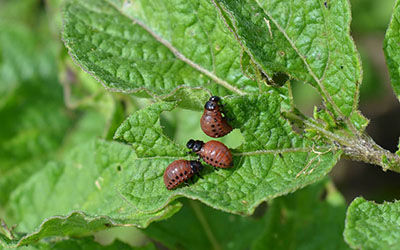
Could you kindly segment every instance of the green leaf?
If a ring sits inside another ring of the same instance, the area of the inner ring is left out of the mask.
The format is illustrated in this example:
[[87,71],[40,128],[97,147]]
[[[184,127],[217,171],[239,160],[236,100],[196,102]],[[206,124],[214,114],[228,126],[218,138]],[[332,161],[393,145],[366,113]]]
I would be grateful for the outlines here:
[[242,75],[240,63],[240,47],[235,40],[232,34],[228,33],[212,4],[206,1],[161,0],[155,1],[139,1],[131,2],[115,0],[90,0],[86,1],[69,1],[64,10],[64,26],[63,39],[71,55],[82,68],[102,82],[108,90],[135,93],[144,91],[151,95],[164,95],[173,94],[182,87],[207,89],[214,94],[222,96],[232,92],[240,94],[257,91],[257,84]]
[[[381,2],[373,0],[351,0],[350,2],[353,10],[358,10],[352,12],[352,17],[351,30],[357,32],[357,36],[362,36],[376,32],[381,32],[387,29],[388,24],[393,10],[394,0]],[[363,66],[364,68],[364,60],[362,60]],[[364,73],[368,73],[363,69]]]
[[275,199],[268,204],[264,204],[258,209],[253,217],[246,217],[224,213],[213,209],[195,201],[183,201],[184,206],[179,212],[169,219],[153,223],[143,231],[148,236],[160,242],[170,249],[251,249],[289,249],[349,249],[341,236],[344,228],[345,210],[345,202],[342,196],[334,188],[332,182],[326,180],[307,187],[287,196]]
[[312,141],[304,138],[293,132],[291,126],[281,115],[281,104],[287,101],[278,94],[278,89],[264,95],[254,96],[250,95],[226,98],[223,101],[234,128],[239,128],[244,138],[244,142],[240,147],[233,151],[234,159],[234,167],[230,169],[225,169],[215,172],[208,167],[203,173],[204,179],[197,180],[195,184],[170,191],[166,189],[162,178],[165,168],[174,160],[182,158],[187,151],[183,145],[177,145],[173,143],[164,135],[160,134],[161,128],[156,118],[163,111],[170,111],[172,104],[162,102],[154,104],[130,116],[121,126],[117,132],[116,137],[130,143],[137,151],[138,158],[133,167],[132,174],[121,190],[122,195],[140,210],[145,211],[157,211],[173,200],[181,196],[199,200],[213,207],[232,213],[251,214],[261,202],[291,192],[314,182],[325,176],[336,162],[341,152],[334,152],[333,148],[316,140]]
[[400,201],[390,202],[386,202],[382,204],[377,204],[359,197],[354,200],[349,207],[347,212],[344,236],[346,241],[351,247],[361,249],[398,249],[400,246],[400,222],[398,216],[400,212]]
[[[62,238],[56,239],[53,241],[41,242],[30,247],[34,249],[39,249],[43,250],[48,249],[68,250],[73,249],[100,249],[111,250],[128,249],[149,250],[156,249],[154,245],[150,243],[142,247],[132,247],[129,245],[118,240],[113,241],[111,244],[104,246],[94,241],[94,237],[85,237],[81,238],[66,238],[68,239]],[[15,247],[12,245],[5,245],[5,247]]]
[[114,138],[122,141],[131,142],[137,156],[141,157],[152,156],[184,156],[185,147],[174,144],[163,132],[159,122],[159,118],[162,111],[171,111],[175,105],[174,103],[167,103],[163,102],[152,105],[142,110],[138,111],[123,122],[116,132]]
[[[54,51],[52,49],[53,43],[49,42],[48,47],[44,48],[41,45],[41,41],[33,31],[28,26],[16,24],[10,25],[6,22],[0,21],[0,30],[3,30],[0,34],[0,107],[4,105],[13,94],[23,82],[34,82],[39,80],[46,81],[45,85],[53,85],[56,80],[56,67]],[[61,88],[58,86],[54,86],[54,89],[49,87],[47,88],[48,92],[56,93]],[[43,86],[41,91],[46,88]]]
[[[0,246],[9,247],[16,247],[33,244],[37,244],[42,239],[54,236],[68,236],[81,235],[115,226],[120,226],[123,225],[105,216],[89,216],[80,212],[74,212],[67,216],[59,216],[48,219],[41,224],[37,231],[26,235],[20,238],[11,240],[2,235],[0,239]],[[159,217],[169,216],[166,214],[177,212],[175,210],[181,206],[172,206],[157,214],[153,214],[150,216],[161,216]],[[142,216],[146,218],[146,215]]]
[[310,83],[317,88],[336,117],[349,117],[357,110],[359,86],[361,82],[361,67],[359,57],[350,34],[350,7],[347,0],[331,1],[292,1],[270,0],[251,1],[247,0],[234,1],[230,0],[212,0],[243,48],[250,56],[259,69],[271,79],[275,73],[281,72],[299,80]]
[[398,149],[396,152],[397,155],[400,156],[400,139],[399,137],[398,147],[397,145]]
[[399,19],[400,17],[400,2],[396,1],[389,27],[386,32],[384,43],[384,51],[391,79],[391,83],[395,93],[400,100],[400,53],[398,47],[400,40],[400,33],[399,35],[400,23]]
[[13,0],[2,0],[0,3],[0,20],[7,22],[10,26],[15,27],[17,23],[21,23],[32,24],[38,16],[39,4],[37,0],[11,1]]
[[9,243],[18,246],[37,242],[41,239],[53,236],[59,236],[80,235],[97,230],[101,230],[111,226],[133,225],[143,227],[147,226],[152,221],[166,218],[177,212],[182,205],[175,202],[161,210],[153,212],[141,212],[120,194],[118,190],[121,185],[129,180],[133,170],[132,166],[135,162],[135,155],[129,147],[121,144],[102,141],[93,141],[77,147],[67,154],[61,162],[52,162],[21,185],[13,192],[10,201],[10,212],[19,223],[15,231],[27,233]]
[[151,224],[148,228],[144,229],[143,232],[153,239],[161,242],[169,249],[247,249],[251,243],[260,233],[265,225],[265,222],[259,218],[245,217],[226,213],[213,209],[198,202],[190,200],[183,202],[183,208],[175,215],[169,219]]
[[9,193],[13,191],[17,185],[25,180],[37,170],[43,167],[44,163],[57,149],[63,142],[64,137],[74,120],[66,111],[63,101],[62,89],[57,79],[55,64],[55,56],[51,49],[43,50],[34,50],[39,42],[34,33],[24,26],[16,25],[12,27],[7,27],[0,22],[0,52],[4,61],[0,61],[0,116],[3,120],[0,124],[0,189],[3,193],[0,197],[0,207],[3,207],[8,199]]
[[311,185],[303,190],[300,190],[293,194],[273,200],[271,205],[268,208],[264,230],[259,238],[253,243],[253,249],[265,249],[267,245],[269,249],[316,249],[330,249],[334,250],[339,249],[349,249],[343,239],[342,233],[344,229],[344,223],[346,206],[345,201],[339,192],[335,190],[332,182],[326,180],[319,183]]
[[83,238],[70,238],[70,239],[53,242],[45,243],[40,244],[38,248],[41,249],[50,249],[65,250],[78,249],[76,250],[83,249],[81,250],[90,249],[94,249],[115,250],[126,250],[130,249],[143,250],[155,250],[156,248],[154,244],[150,243],[142,247],[133,247],[129,245],[118,240],[116,240],[109,245],[104,246],[94,241],[93,237],[85,237]]

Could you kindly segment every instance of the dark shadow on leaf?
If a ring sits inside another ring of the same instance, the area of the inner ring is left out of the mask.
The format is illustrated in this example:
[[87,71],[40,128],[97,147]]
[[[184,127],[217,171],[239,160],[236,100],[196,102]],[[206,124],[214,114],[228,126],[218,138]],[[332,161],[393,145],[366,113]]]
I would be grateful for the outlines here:
[[266,202],[262,202],[255,210],[252,216],[250,216],[256,219],[261,219],[265,214],[268,210],[268,203]]

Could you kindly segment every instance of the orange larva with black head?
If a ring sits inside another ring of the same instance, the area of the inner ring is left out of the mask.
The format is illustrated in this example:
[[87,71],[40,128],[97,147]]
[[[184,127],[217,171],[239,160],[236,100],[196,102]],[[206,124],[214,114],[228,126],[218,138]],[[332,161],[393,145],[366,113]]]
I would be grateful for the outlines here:
[[176,160],[170,164],[166,169],[163,176],[164,182],[168,190],[174,189],[184,182],[185,182],[191,178],[196,174],[200,175],[199,174],[199,173],[203,167],[201,163],[198,161],[178,160]]
[[231,132],[233,128],[227,123],[226,117],[222,116],[221,105],[220,107],[219,102],[220,98],[216,96],[212,96],[206,103],[204,107],[204,111],[202,116],[200,122],[201,127],[204,133],[211,137],[216,138],[221,137]]
[[213,140],[206,143],[202,141],[196,140],[188,140],[187,147],[197,154],[208,164],[215,167],[222,168],[228,168],[232,167],[232,155],[229,149],[222,143],[218,141]]

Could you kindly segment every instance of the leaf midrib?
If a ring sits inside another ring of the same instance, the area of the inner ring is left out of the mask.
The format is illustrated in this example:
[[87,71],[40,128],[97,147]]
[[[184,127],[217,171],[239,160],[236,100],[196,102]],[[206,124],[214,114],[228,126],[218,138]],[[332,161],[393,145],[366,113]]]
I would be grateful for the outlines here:
[[[289,43],[293,49],[301,59],[306,67],[309,73],[316,82],[327,99],[334,109],[340,116],[345,117],[346,117],[333,100],[320,79],[316,76],[310,65],[308,63],[304,55],[302,55],[292,40],[285,31],[272,16],[268,11],[263,8],[259,2],[259,0],[255,0],[260,9],[262,9],[266,16],[270,19],[283,35]],[[345,119],[344,121],[352,131],[356,134],[358,134],[356,129],[353,124],[348,120],[350,119]],[[324,76],[327,69],[327,66],[322,74]],[[330,58],[330,51],[328,48],[328,58]],[[324,24],[326,27],[326,18],[324,18]],[[352,107],[352,112],[354,111]],[[354,105],[351,106],[354,107]],[[328,61],[327,64],[329,63]]]
[[134,18],[127,15],[114,4],[106,0],[103,0],[108,4],[116,10],[122,15],[131,20],[133,23],[138,25],[146,31],[159,42],[171,51],[177,58],[201,73],[202,73],[211,78],[213,81],[227,89],[237,94],[242,95],[247,94],[244,92],[220,78],[213,73],[192,61],[186,57],[177,49],[170,43],[155,32],[149,27],[139,20]]

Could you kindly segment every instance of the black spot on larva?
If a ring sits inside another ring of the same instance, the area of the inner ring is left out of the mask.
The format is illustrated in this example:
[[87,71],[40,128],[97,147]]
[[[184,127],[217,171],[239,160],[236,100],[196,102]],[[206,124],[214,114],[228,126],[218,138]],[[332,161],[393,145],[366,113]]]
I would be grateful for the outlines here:
[[215,125],[211,125],[211,127],[215,127]]
[[175,182],[175,179],[172,179],[172,182]]
[[187,175],[187,171],[184,171],[184,174]]
[[340,69],[343,69],[345,67],[341,66],[340,65]]
[[223,163],[221,162],[218,164],[223,165]]
[[206,157],[207,161],[209,158],[210,157]]
[[214,118],[214,121],[217,122],[217,120],[218,119]]
[[215,160],[211,159],[209,160],[212,162]]
[[175,179],[178,180],[179,180],[179,176],[176,176]]
[[183,175],[183,173],[180,173],[181,178]]
[[212,129],[212,132],[216,132],[216,129]]
[[122,168],[119,164],[117,167],[117,171],[121,171],[122,169]]

